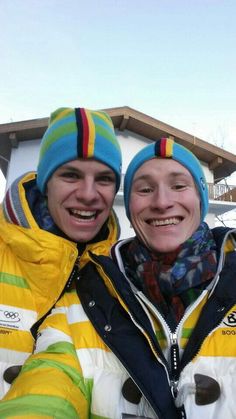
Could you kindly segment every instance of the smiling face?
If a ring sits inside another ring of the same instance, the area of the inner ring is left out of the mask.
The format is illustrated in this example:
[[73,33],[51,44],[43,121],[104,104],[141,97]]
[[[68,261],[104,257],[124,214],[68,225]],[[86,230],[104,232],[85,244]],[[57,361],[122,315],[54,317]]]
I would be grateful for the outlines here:
[[188,239],[198,227],[200,223],[200,199],[192,176],[186,168],[177,162],[171,159],[161,159],[156,158],[146,161],[137,171],[133,179],[130,197],[130,205],[131,223],[137,235],[144,244],[153,251],[164,253],[173,251]]
[[87,242],[91,240],[96,236],[107,219],[113,204],[115,194],[116,180],[114,172],[107,166],[93,159],[78,159],[67,163],[57,169],[53,174],[47,184],[48,209],[55,223],[66,235],[70,239],[76,242]]

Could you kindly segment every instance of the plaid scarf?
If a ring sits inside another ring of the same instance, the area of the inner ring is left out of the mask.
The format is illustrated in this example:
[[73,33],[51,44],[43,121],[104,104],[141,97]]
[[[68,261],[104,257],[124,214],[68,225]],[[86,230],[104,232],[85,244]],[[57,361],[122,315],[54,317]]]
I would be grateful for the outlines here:
[[142,290],[149,300],[153,302],[160,311],[172,329],[176,327],[177,324],[181,319],[187,306],[193,302],[207,286],[214,276],[217,268],[216,251],[216,247],[212,233],[207,224],[203,222],[190,238],[175,251],[167,254],[161,253],[152,254],[136,237],[125,249],[123,256],[125,261],[126,271],[127,275],[138,289]]

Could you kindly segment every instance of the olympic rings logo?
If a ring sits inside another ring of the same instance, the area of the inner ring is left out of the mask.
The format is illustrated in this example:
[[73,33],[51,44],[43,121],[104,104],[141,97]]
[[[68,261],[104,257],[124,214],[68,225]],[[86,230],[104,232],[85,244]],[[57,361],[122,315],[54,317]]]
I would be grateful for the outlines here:
[[4,311],[4,316],[8,319],[17,319],[19,317],[19,313],[17,312]]
[[5,323],[16,323],[20,322],[20,314],[18,312],[5,310],[0,310],[2,313],[0,316],[0,322]]

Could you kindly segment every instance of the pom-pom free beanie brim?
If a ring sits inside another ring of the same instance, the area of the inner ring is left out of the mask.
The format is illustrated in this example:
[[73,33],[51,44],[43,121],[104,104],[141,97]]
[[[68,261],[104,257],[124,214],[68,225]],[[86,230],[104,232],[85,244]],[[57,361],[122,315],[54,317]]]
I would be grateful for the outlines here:
[[192,175],[200,196],[201,206],[201,222],[204,219],[208,211],[209,200],[208,197],[208,189],[204,173],[201,165],[199,161],[193,153],[183,146],[175,142],[169,138],[163,138],[148,145],[138,152],[131,161],[127,169],[124,180],[124,199],[127,217],[130,219],[129,204],[131,188],[134,175],[141,165],[147,161],[156,157],[163,158],[170,158],[178,162],[186,168]]
[[109,167],[115,172],[116,178],[116,191],[118,191],[120,184],[122,160],[120,147],[114,131],[113,124],[109,115],[102,111],[94,111],[83,108],[59,108],[51,114],[49,125],[42,139],[40,150],[39,161],[37,171],[37,186],[44,195],[47,183],[50,178],[57,168],[68,162],[81,158],[93,158],[103,163]]

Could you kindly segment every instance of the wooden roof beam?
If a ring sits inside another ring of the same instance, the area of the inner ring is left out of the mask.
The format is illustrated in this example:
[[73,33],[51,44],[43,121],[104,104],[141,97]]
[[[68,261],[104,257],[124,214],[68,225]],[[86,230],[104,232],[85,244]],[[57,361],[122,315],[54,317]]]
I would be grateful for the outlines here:
[[119,128],[120,131],[124,131],[126,129],[129,119],[129,115],[125,114],[124,114],[121,122]]
[[223,161],[223,159],[221,157],[217,156],[216,158],[209,163],[209,166],[210,170],[214,170],[215,169],[221,165],[222,165]]
[[15,132],[12,132],[9,134],[9,138],[11,145],[13,148],[17,148],[19,144],[18,140],[17,139],[16,133]]

